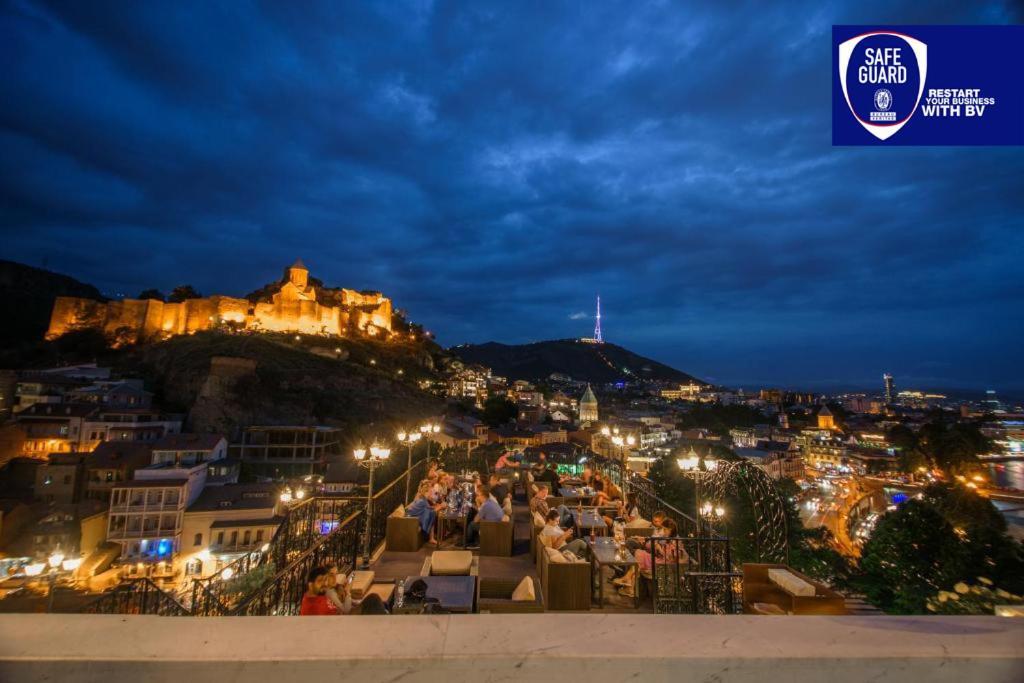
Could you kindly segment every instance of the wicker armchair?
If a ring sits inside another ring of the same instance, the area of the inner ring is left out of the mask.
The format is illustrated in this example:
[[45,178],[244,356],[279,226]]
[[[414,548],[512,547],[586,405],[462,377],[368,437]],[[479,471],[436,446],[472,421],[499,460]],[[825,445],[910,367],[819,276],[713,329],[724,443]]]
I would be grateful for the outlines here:
[[536,578],[532,578],[536,597],[535,601],[512,601],[511,595],[522,579],[480,578],[479,585],[478,607],[480,612],[503,613],[536,613],[544,611],[544,603],[540,583]]
[[488,556],[511,557],[513,544],[514,530],[514,524],[512,520],[498,522],[480,521],[480,556]]
[[592,565],[588,562],[558,563],[551,562],[546,553],[540,551],[541,583],[545,606],[549,611],[570,610],[590,610],[592,597]]
[[402,552],[415,552],[420,549],[424,541],[420,528],[418,518],[399,516],[393,514],[387,518],[386,525],[385,545],[387,550]]

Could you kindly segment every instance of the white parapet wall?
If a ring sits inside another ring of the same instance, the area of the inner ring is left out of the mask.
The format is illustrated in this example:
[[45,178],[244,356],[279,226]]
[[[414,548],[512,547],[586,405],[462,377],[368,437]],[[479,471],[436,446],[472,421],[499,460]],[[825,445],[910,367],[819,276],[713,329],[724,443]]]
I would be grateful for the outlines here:
[[891,682],[895,683],[1024,682],[1024,619],[985,617],[794,617],[559,614],[532,615],[392,616],[186,618],[177,617],[66,615],[0,615],[0,681],[23,683],[60,682],[73,683],[261,683],[312,683],[327,681],[450,683],[520,680],[576,683],[700,681],[763,683],[776,680],[797,683]]

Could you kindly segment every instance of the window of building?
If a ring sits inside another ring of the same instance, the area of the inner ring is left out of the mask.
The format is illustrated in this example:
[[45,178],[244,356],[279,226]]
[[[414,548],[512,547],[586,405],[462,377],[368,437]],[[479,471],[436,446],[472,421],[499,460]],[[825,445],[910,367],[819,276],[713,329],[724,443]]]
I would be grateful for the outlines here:
[[219,546],[223,546],[224,542],[224,532],[218,532],[217,539],[217,545]]
[[238,531],[236,530],[231,532],[231,537],[230,544],[231,546],[235,546],[237,545],[238,537]]
[[255,539],[256,543],[261,543],[263,540],[264,530],[262,529],[258,529],[260,530],[257,530]]
[[243,545],[248,546],[251,542],[251,531],[247,529],[244,533],[243,540]]
[[202,544],[202,533],[196,533],[194,537],[194,546],[201,546]]

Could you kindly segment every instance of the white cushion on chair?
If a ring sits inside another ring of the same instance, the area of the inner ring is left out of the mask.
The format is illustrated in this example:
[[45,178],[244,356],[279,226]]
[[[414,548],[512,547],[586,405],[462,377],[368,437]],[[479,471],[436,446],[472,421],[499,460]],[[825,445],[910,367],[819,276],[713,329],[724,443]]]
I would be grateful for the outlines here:
[[554,564],[562,564],[570,562],[561,552],[549,547],[545,547],[544,550],[549,561]]
[[536,595],[534,585],[532,580],[528,575],[522,579],[513,592],[511,598],[512,601],[528,601],[532,602],[536,600]]
[[471,551],[463,551],[435,551],[431,556],[431,574],[435,575],[462,576],[470,575],[473,561],[473,555]]
[[390,516],[397,517],[405,517],[405,507],[400,503],[393,512],[392,512]]
[[542,515],[538,512],[533,512],[533,522],[535,526],[543,527],[546,523],[546,521]]

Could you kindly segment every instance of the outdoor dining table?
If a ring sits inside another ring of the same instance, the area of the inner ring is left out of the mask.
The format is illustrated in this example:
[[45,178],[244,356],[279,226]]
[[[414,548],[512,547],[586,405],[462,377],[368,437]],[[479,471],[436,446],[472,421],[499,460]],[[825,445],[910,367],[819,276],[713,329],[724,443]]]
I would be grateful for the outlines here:
[[605,536],[607,533],[607,524],[602,516],[592,509],[584,509],[581,514],[580,512],[573,510],[577,528],[580,530],[580,537],[589,536],[591,532],[596,536]]
[[[630,551],[620,546],[614,538],[608,537],[599,537],[591,541],[588,537],[586,541],[591,552],[591,559],[598,586],[598,605],[602,610],[605,606],[604,597],[604,589],[603,568],[619,566],[627,568],[638,566],[638,562]],[[634,607],[639,609],[639,571],[634,571],[633,578]]]
[[[413,575],[406,578],[405,585],[406,594],[415,581],[421,580],[427,583],[426,598],[434,598],[438,600],[441,608],[454,613],[473,613],[476,607],[477,581],[477,576],[423,576]],[[395,609],[394,613],[418,613],[420,609],[419,603],[411,603],[407,600],[404,605]]]
[[445,540],[448,534],[449,530],[453,525],[462,527],[462,538],[461,547],[466,546],[466,530],[468,523],[468,509],[465,513],[459,510],[453,510],[446,507],[438,516],[438,543],[439,547]]
[[559,489],[559,494],[561,495],[568,505],[570,501],[588,501],[592,498],[592,494],[582,487],[570,486],[564,486]]

